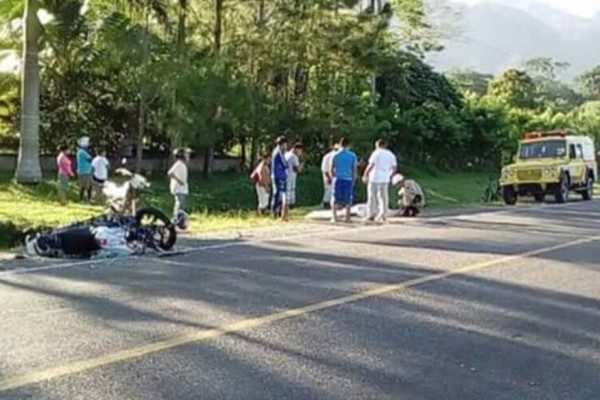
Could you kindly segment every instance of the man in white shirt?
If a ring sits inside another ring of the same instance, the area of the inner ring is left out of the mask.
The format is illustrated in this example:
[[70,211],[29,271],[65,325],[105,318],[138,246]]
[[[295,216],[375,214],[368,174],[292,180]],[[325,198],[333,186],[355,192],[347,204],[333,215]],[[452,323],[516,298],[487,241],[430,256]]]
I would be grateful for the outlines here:
[[333,157],[339,149],[339,145],[335,144],[334,148],[329,151],[322,159],[321,169],[323,181],[323,185],[324,191],[322,203],[324,209],[329,209],[331,204],[332,194],[332,178],[330,174],[331,169],[332,165],[332,161]]
[[286,196],[287,204],[292,208],[296,205],[296,187],[297,177],[302,169],[300,161],[300,157],[302,156],[303,148],[302,144],[297,143],[293,145],[292,149],[285,154],[285,159],[287,163],[288,167],[287,190],[286,189],[287,195]]
[[91,165],[92,169],[92,180],[94,185],[96,189],[96,193],[95,195],[96,199],[101,199],[102,193],[102,189],[104,185],[107,180],[110,167],[110,163],[106,157],[106,151],[101,149],[97,154],[92,161]]
[[184,211],[186,198],[189,193],[188,178],[188,170],[187,163],[189,159],[189,153],[184,149],[177,149],[174,154],[176,160],[168,172],[168,175],[170,179],[170,189],[171,193],[174,197],[175,202],[174,207],[174,218],[178,218],[180,212]]
[[92,161],[92,178],[95,183],[101,186],[105,183],[108,178],[109,168],[110,170],[110,164],[106,156],[106,151],[101,149],[97,154]]
[[385,221],[387,216],[389,205],[389,186],[391,178],[397,171],[397,161],[396,157],[391,151],[386,148],[386,143],[382,138],[376,142],[376,148],[370,157],[368,165],[363,176],[363,180],[368,183],[368,199],[367,210],[368,208],[367,220]]

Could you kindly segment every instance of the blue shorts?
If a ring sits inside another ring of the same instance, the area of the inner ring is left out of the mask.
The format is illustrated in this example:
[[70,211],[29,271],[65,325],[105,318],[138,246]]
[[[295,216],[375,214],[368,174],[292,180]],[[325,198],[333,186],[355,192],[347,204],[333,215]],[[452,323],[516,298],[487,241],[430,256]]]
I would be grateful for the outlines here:
[[335,204],[340,205],[347,206],[351,206],[353,203],[353,198],[354,182],[351,180],[347,180],[335,179],[333,186],[333,197]]

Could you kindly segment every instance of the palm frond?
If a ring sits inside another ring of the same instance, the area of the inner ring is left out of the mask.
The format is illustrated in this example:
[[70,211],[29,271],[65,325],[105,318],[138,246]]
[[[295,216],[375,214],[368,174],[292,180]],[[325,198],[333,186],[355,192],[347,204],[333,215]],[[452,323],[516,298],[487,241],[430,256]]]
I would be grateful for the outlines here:
[[23,15],[24,9],[24,5],[26,3],[22,0],[0,0],[0,21],[8,22]]

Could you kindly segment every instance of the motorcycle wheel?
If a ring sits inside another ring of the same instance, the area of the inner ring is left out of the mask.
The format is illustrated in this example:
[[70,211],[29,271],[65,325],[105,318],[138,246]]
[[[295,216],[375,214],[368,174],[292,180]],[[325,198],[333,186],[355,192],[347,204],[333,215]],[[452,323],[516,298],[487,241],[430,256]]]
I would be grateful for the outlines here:
[[152,227],[154,230],[153,240],[155,245],[162,250],[167,251],[173,248],[177,239],[177,235],[176,228],[166,214],[159,210],[154,208],[145,208],[138,211],[135,216],[138,226],[143,227]]

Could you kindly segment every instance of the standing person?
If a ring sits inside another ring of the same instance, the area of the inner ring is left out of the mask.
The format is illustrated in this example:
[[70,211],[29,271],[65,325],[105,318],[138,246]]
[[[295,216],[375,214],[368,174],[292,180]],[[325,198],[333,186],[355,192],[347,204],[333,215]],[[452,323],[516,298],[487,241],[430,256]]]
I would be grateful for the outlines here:
[[386,143],[382,138],[375,143],[375,150],[370,157],[368,165],[364,173],[363,179],[368,185],[367,220],[385,221],[388,213],[389,203],[389,186],[391,178],[397,171],[397,161],[396,157],[391,151],[386,148]]
[[272,160],[271,175],[273,188],[272,195],[272,210],[274,217],[281,217],[284,221],[288,219],[289,208],[287,204],[286,194],[287,188],[288,166],[285,157],[285,153],[287,149],[288,142],[286,136],[279,136],[276,141],[276,146],[272,154]]
[[333,189],[331,206],[332,210],[332,222],[337,222],[337,211],[338,207],[345,207],[346,211],[345,222],[351,222],[351,209],[353,202],[354,183],[357,176],[357,158],[356,154],[349,150],[349,142],[346,138],[342,138],[339,143],[340,149],[333,157],[330,174],[333,179]]
[[73,170],[72,162],[69,156],[68,146],[62,144],[59,148],[59,154],[57,157],[58,179],[58,190],[59,200],[62,205],[66,205],[68,197],[69,187],[69,179],[74,178],[75,174]]
[[292,149],[285,154],[285,158],[288,165],[287,192],[286,199],[288,204],[291,209],[296,205],[296,186],[297,178],[298,174],[302,171],[302,167],[300,161],[300,157],[302,156],[303,148],[302,144],[297,143],[292,146]]
[[171,193],[174,197],[174,209],[173,214],[174,220],[179,220],[180,216],[180,213],[185,212],[186,197],[189,193],[188,176],[188,168],[187,164],[189,160],[189,152],[184,149],[177,149],[174,153],[175,161],[174,163],[167,173],[170,180],[170,189]]
[[92,161],[92,178],[93,182],[97,189],[97,196],[99,197],[102,191],[102,188],[107,180],[110,168],[110,164],[106,156],[106,150],[99,150],[96,155]]
[[83,137],[78,140],[78,147],[76,155],[77,163],[77,172],[79,187],[80,201],[88,200],[86,202],[91,202],[92,186],[92,157],[88,151],[89,145],[89,137]]
[[269,207],[269,203],[271,179],[270,166],[271,160],[271,156],[267,154],[263,156],[261,161],[254,170],[250,176],[255,185],[258,201],[257,215],[261,216],[266,214]]
[[333,157],[339,149],[339,145],[336,143],[332,149],[323,157],[321,165],[321,169],[323,181],[323,198],[322,203],[324,209],[329,209],[331,205],[332,191],[332,178],[330,174],[331,166]]

